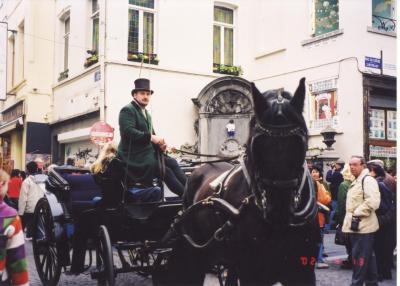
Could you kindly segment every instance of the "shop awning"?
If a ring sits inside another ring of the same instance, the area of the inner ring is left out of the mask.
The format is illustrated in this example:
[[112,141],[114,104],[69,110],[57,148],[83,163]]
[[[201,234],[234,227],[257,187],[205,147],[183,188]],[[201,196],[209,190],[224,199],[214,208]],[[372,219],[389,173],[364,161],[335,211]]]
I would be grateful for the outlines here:
[[86,128],[78,129],[62,133],[58,134],[57,139],[59,143],[66,143],[80,141],[85,140],[89,140],[90,136],[90,127]]
[[5,124],[0,126],[0,135],[1,135],[12,130],[17,128],[19,126],[23,126],[24,123],[23,118],[24,117],[20,117],[10,122],[5,123]]

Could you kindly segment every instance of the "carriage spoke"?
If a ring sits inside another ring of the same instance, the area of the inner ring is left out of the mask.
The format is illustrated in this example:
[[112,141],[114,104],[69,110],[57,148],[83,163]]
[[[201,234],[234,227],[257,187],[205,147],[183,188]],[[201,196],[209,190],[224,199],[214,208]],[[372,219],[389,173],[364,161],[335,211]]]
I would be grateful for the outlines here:
[[43,268],[44,265],[46,261],[47,257],[46,253],[44,254],[43,255],[43,259],[40,263],[41,268]]

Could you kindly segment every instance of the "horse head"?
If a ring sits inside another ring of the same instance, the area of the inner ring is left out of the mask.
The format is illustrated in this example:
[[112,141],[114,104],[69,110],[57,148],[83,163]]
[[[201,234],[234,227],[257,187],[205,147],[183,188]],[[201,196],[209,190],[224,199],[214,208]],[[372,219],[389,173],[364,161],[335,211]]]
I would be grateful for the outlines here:
[[250,134],[247,152],[247,163],[252,178],[252,190],[255,196],[257,206],[261,209],[266,220],[276,224],[286,225],[293,224],[296,218],[309,214],[309,210],[305,211],[304,207],[310,209],[313,202],[311,192],[307,199],[301,197],[303,186],[309,187],[307,178],[308,174],[304,165],[308,141],[308,136],[306,124],[302,115],[305,97],[305,79],[302,78],[296,91],[293,96],[288,92],[281,90],[269,90],[261,94],[253,83],[252,90],[255,114],[250,123]]

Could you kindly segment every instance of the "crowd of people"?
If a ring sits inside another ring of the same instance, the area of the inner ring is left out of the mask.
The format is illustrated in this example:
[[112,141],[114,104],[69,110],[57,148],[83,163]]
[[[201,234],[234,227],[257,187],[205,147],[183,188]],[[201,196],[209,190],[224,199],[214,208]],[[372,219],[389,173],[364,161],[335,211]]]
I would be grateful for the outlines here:
[[330,268],[323,258],[327,256],[324,252],[323,235],[330,230],[336,230],[335,243],[342,245],[346,248],[348,258],[342,261],[341,269],[353,269],[352,285],[377,285],[379,280],[392,279],[392,269],[394,265],[394,258],[393,254],[396,247],[396,174],[391,175],[385,169],[384,162],[376,159],[367,162],[362,156],[352,156],[347,164],[342,160],[338,159],[327,173],[324,181],[322,168],[318,165],[309,164],[309,169],[314,181],[318,205],[318,217],[321,230],[321,243],[316,268]]

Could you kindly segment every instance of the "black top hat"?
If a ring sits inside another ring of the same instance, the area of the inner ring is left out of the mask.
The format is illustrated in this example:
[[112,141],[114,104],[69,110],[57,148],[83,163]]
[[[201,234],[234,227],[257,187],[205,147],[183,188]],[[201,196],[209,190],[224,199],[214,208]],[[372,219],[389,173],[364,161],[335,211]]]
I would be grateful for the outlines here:
[[139,78],[134,81],[135,87],[131,92],[132,96],[134,92],[141,91],[148,91],[152,94],[153,94],[153,90],[150,89],[150,80],[148,79],[143,78]]

